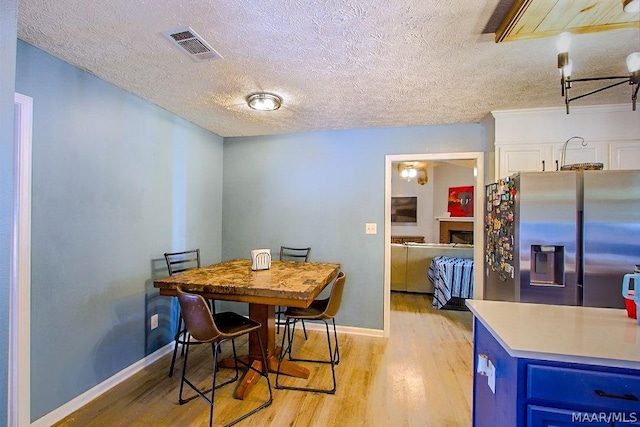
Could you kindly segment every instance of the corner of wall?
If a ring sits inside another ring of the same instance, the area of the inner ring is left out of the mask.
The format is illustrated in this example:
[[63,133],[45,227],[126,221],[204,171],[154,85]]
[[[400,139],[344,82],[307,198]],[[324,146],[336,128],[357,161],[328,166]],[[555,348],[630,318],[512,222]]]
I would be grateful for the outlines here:
[[495,122],[495,118],[492,113],[488,113],[480,122],[482,130],[482,138],[483,148],[485,152],[495,152],[495,130],[496,126]]

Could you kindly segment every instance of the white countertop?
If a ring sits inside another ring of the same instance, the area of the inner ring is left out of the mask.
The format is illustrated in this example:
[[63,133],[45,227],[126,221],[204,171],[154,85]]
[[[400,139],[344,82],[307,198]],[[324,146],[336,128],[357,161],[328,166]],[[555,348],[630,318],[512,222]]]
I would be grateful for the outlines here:
[[477,300],[466,300],[466,304],[477,318],[492,334],[512,357],[538,359],[640,369],[640,327],[635,319],[628,318],[625,309],[614,309],[535,304]]

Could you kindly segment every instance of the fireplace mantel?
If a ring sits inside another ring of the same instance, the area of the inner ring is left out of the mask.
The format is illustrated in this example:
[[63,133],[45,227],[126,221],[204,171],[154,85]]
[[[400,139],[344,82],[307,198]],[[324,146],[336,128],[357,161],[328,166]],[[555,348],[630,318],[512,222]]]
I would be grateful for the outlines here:
[[443,216],[439,217],[435,217],[435,219],[441,222],[445,221],[450,222],[472,222],[476,219],[472,217],[446,217]]

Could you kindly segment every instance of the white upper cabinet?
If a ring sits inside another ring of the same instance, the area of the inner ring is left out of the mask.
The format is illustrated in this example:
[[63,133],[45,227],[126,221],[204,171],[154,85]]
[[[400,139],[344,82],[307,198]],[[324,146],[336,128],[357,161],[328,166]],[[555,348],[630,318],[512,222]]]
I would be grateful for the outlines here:
[[553,144],[530,144],[528,145],[505,145],[496,147],[496,158],[498,162],[496,166],[498,178],[506,177],[518,172],[526,172],[552,170],[549,168],[556,168],[553,164]]
[[495,178],[500,179],[518,172],[543,171],[559,171],[563,163],[562,152],[565,141],[576,136],[584,139],[585,145],[577,138],[569,140],[563,165],[582,163],[602,163],[604,169],[640,169],[640,111],[632,111],[629,104],[591,107],[573,107],[568,116],[564,108],[501,111],[492,112],[495,122]]
[[545,171],[558,171],[564,165],[580,163],[603,163],[603,169],[608,169],[609,161],[608,162],[609,143],[591,142],[584,146],[580,145],[580,141],[576,141],[574,145],[568,144],[565,155],[564,164],[562,155],[564,144],[528,144],[524,145],[518,144],[496,146],[498,178],[506,177],[518,172]]
[[610,169],[616,170],[631,169],[640,169],[640,142],[636,141],[629,141],[627,142],[614,142],[610,143]]

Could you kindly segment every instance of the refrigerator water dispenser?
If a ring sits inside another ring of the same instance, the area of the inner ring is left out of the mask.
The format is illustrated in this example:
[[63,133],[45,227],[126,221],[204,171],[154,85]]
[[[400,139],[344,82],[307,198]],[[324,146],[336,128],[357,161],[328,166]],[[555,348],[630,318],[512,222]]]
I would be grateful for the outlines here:
[[564,286],[564,246],[542,245],[531,245],[531,257],[530,284],[533,286]]

